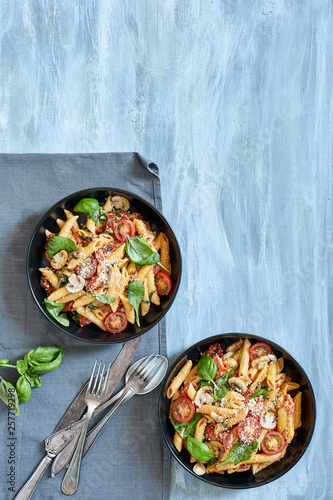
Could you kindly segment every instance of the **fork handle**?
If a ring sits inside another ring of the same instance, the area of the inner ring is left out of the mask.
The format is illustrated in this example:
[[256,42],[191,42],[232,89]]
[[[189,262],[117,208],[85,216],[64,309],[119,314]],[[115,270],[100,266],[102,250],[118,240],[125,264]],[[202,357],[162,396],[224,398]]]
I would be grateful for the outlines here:
[[137,393],[133,388],[129,387],[124,390],[122,395],[118,401],[108,413],[104,417],[98,424],[94,426],[88,434],[85,443],[83,451],[83,457],[86,455],[105,426],[119,408],[133,396]]
[[80,434],[79,440],[72,459],[62,482],[62,487],[61,485],[62,492],[66,495],[73,495],[77,491],[79,480],[80,469],[83,449],[88,427],[89,422],[91,418],[93,409],[88,407],[85,420]]

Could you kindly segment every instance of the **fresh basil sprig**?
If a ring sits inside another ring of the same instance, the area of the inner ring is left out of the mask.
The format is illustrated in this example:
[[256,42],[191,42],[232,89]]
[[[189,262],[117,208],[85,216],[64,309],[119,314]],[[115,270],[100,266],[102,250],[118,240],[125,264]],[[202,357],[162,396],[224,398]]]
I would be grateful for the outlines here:
[[144,285],[141,281],[137,280],[136,280],[132,282],[131,282],[128,287],[128,300],[130,303],[134,308],[136,316],[136,321],[138,326],[140,327],[139,311],[139,307],[144,297],[145,291]]
[[16,382],[16,388],[11,384],[0,377],[0,398],[4,401],[6,405],[13,409],[18,416],[19,412],[19,404],[27,402],[31,396],[31,389],[35,387],[39,387],[43,385],[39,375],[53,371],[61,364],[66,349],[57,347],[39,347],[29,351],[25,354],[24,359],[17,360],[16,364],[11,364],[9,359],[0,360],[0,367],[3,366],[15,369],[20,375]]
[[239,463],[248,460],[257,449],[259,445],[258,441],[251,443],[246,443],[239,439],[238,440],[235,445],[231,450],[226,460],[218,464],[217,467],[221,466],[228,463]]
[[201,386],[208,385],[214,388],[214,396],[216,400],[220,400],[226,395],[230,388],[228,381],[232,376],[236,370],[237,366],[230,371],[214,380],[218,370],[217,366],[215,362],[211,357],[206,354],[203,354],[198,363],[197,370],[198,375],[204,379],[204,381],[200,381]]
[[130,237],[128,235],[126,243],[126,252],[131,261],[139,266],[150,265],[158,264],[169,273],[170,271],[165,268],[160,262],[160,257],[159,253],[154,251],[146,241],[142,237],[138,236]]
[[111,303],[115,302],[116,298],[111,296],[103,295],[93,294],[92,297],[98,300],[103,303],[108,304],[113,304]]
[[98,200],[93,198],[83,198],[76,204],[73,210],[76,212],[89,213],[95,212],[99,210],[100,206]]
[[87,219],[89,219],[93,220],[96,227],[100,224],[99,223],[103,224],[105,223],[107,219],[105,210],[103,208],[99,208],[99,209],[93,212],[88,213],[87,215]]
[[266,389],[259,389],[259,390],[250,395],[249,398],[250,399],[254,398],[261,395],[265,400],[265,398],[267,394],[267,393]]
[[213,453],[212,452],[206,444],[192,437],[188,437],[186,441],[188,450],[191,455],[192,456],[201,462],[204,462],[209,460],[214,457]]
[[62,250],[66,250],[69,253],[74,251],[78,249],[74,241],[69,238],[64,237],[56,235],[54,235],[49,239],[48,244],[48,254],[51,259],[54,255]]
[[52,317],[58,322],[64,326],[69,326],[69,320],[66,315],[65,313],[61,313],[62,309],[64,308],[64,304],[60,304],[58,303],[45,298],[44,301],[45,307],[48,312],[50,315]]
[[197,424],[202,417],[203,416],[199,413],[195,413],[191,419],[187,422],[180,422],[175,419],[172,415],[170,415],[172,424],[175,429],[178,433],[182,435],[182,437],[186,439],[188,437],[194,437],[194,435],[196,428]]

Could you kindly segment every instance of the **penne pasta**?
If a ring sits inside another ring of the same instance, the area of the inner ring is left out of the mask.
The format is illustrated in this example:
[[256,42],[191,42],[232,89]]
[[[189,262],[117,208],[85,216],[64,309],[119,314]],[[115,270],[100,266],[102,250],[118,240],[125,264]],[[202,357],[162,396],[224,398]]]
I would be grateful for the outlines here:
[[[179,435],[173,441],[178,452],[184,448],[190,453],[190,463],[204,464],[206,468],[194,467],[192,471],[199,474],[220,473],[239,473],[250,470],[254,475],[282,458],[295,435],[295,431],[301,424],[301,391],[293,398],[287,393],[298,388],[300,385],[290,380],[286,373],[281,373],[284,364],[276,358],[273,352],[271,356],[261,354],[266,350],[270,355],[271,349],[266,343],[257,343],[252,350],[250,339],[245,339],[243,343],[228,351],[226,357],[218,343],[211,345],[202,355],[197,364],[188,361],[172,380],[167,389],[167,396],[171,401],[171,423],[179,430],[174,421],[184,422],[183,417],[188,415],[188,419],[195,424],[194,439]],[[213,463],[214,456],[217,461]],[[200,446],[195,442],[201,442]]]
[[[149,221],[145,221],[140,213],[130,213],[130,201],[119,195],[107,196],[103,204],[91,197],[80,201],[76,205],[81,204],[82,213],[88,214],[84,223],[70,210],[64,208],[64,214],[56,219],[59,230],[58,235],[45,230],[46,243],[45,248],[45,257],[51,266],[39,268],[41,286],[45,289],[48,300],[43,303],[55,320],[61,314],[62,326],[73,319],[82,327],[91,322],[99,328],[111,334],[122,331],[136,322],[140,324],[139,318],[147,316],[146,323],[150,321],[148,314],[152,305],[160,307],[164,296],[169,294],[172,289],[172,281],[166,272],[164,276],[169,281],[163,281],[163,274],[155,265],[138,265],[147,258],[146,241],[150,246],[149,250],[156,251],[154,244],[159,235],[149,229]],[[158,242],[160,252],[167,256],[168,239],[162,232]],[[141,288],[136,285],[131,286],[133,281],[143,282],[144,286],[144,295],[142,301]],[[53,245],[49,247],[49,243],[54,236],[62,237],[52,241]],[[139,295],[141,304],[136,304]],[[145,245],[140,245],[143,237]],[[81,212],[77,207],[74,212]],[[132,241],[128,247],[129,237]],[[139,306],[134,308],[132,302]]]

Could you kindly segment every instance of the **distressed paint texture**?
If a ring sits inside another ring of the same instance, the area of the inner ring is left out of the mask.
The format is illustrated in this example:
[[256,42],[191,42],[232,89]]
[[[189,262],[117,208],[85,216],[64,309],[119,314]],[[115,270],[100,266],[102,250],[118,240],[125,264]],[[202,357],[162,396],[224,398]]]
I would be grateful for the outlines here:
[[[331,499],[332,429],[332,347],[331,336],[332,264],[332,147],[333,9],[330,0],[300,0],[293,2],[280,0],[132,1],[2,0],[0,7],[0,150],[7,153],[137,151],[158,164],[162,182],[163,210],[178,236],[183,255],[183,278],[179,295],[167,318],[169,356],[171,360],[192,343],[219,332],[251,332],[275,341],[292,353],[306,370],[314,385],[318,406],[317,428],[308,452],[292,471],[274,483],[248,492],[223,490],[208,486],[188,474],[173,460],[171,500],[189,498],[230,500],[276,498],[280,500]],[[105,184],[105,180],[92,179],[92,185]]]

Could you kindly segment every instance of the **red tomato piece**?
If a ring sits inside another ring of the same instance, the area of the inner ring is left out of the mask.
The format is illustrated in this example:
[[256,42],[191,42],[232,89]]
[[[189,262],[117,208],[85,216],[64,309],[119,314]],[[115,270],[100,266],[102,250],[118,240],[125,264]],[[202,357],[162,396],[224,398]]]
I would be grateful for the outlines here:
[[131,214],[127,211],[120,211],[117,216],[118,218],[123,219],[131,219]]
[[168,295],[171,290],[172,286],[172,282],[171,279],[168,274],[162,271],[159,271],[155,276],[155,283],[158,295],[165,296],[163,295]]
[[227,431],[220,433],[220,434],[219,438],[226,450],[230,450],[238,439],[238,434],[233,430],[231,431]]
[[93,277],[86,281],[86,291],[90,293],[92,292],[101,286],[101,281],[98,275],[94,275]]
[[215,424],[208,424],[205,429],[207,437],[208,440],[212,440],[212,441],[216,440],[215,429]]
[[264,404],[264,400],[262,396],[261,395],[256,397],[249,399],[247,406],[249,410],[249,414],[247,415],[251,416],[250,415],[258,419],[259,419],[264,415],[265,411]]
[[75,273],[85,279],[88,279],[92,277],[96,274],[98,265],[97,259],[92,255],[83,260],[80,264],[77,265],[75,269]]
[[40,284],[46,291],[48,297],[54,290],[53,291],[53,287],[51,284],[44,275],[42,275],[40,280]]
[[99,248],[95,251],[95,256],[98,262],[99,262],[102,260],[104,260],[107,254],[115,249],[115,245],[114,243],[110,243]]
[[267,344],[263,342],[259,342],[252,345],[249,352],[250,358],[251,361],[256,358],[258,357],[265,356],[272,353],[271,347]]
[[284,397],[284,403],[283,405],[288,415],[294,412],[295,408],[295,404],[292,397],[288,394],[287,393]]
[[283,435],[277,431],[272,430],[274,431],[268,431],[264,437],[261,443],[261,449],[265,454],[269,455],[273,455],[281,452],[284,448],[286,443],[285,444],[285,439]]
[[211,357],[213,357],[213,355],[217,355],[222,358],[223,356],[223,351],[221,345],[218,343],[214,343],[216,344],[212,344],[206,351],[206,354]]
[[117,312],[112,312],[106,317],[105,322],[105,326],[108,332],[113,333],[118,333],[122,331],[126,328],[127,324],[127,319],[125,313],[121,311],[115,311]]
[[135,226],[133,222],[131,220],[123,218],[117,222],[116,223],[114,227],[114,233],[116,237],[119,241],[124,242],[127,240],[127,236],[132,237],[135,235]]
[[188,422],[193,417],[195,409],[195,407],[193,403],[189,398],[184,396],[177,399],[173,402],[171,409],[172,414],[175,419],[180,422]]
[[259,419],[252,416],[250,416],[239,422],[237,429],[238,435],[241,440],[246,443],[252,443],[256,441],[259,437],[261,432],[261,427]]
[[62,312],[72,311],[73,306],[74,302],[75,301],[70,301],[72,302],[67,303],[62,310]]
[[206,351],[206,354],[212,358],[216,364],[218,369],[218,370],[215,377],[215,380],[224,374],[229,370],[225,367],[225,364],[223,358],[223,351],[221,345],[217,343],[214,343],[216,344],[212,344]]
[[106,224],[105,227],[105,231],[107,231],[109,232],[114,230],[115,220],[115,216],[116,218],[115,212],[111,211],[106,214],[107,218]]
[[81,315],[80,316],[80,326],[82,327],[91,323],[91,321],[87,318]]

